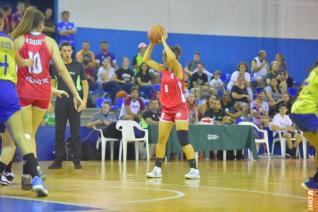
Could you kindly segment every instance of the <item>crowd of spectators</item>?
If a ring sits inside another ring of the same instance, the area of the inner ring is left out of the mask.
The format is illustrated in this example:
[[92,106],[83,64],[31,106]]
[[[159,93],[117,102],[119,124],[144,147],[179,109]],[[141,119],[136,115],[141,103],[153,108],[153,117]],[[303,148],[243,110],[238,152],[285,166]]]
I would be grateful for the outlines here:
[[[267,59],[267,54],[265,50],[260,50],[255,57],[248,61],[239,61],[236,68],[228,78],[223,70],[208,71],[201,59],[201,52],[194,52],[193,58],[184,68],[186,75],[186,94],[189,111],[189,119],[192,124],[199,124],[203,118],[211,118],[216,124],[235,124],[241,121],[252,121],[260,127],[268,127],[272,119],[278,120],[278,114],[283,114],[282,109],[289,113],[295,94],[291,90],[295,89],[293,77],[289,75],[288,68],[283,53],[277,53],[274,60],[270,62]],[[95,53],[91,51],[89,41],[84,41],[81,49],[76,51],[74,58],[84,65],[91,96],[90,106],[95,107],[95,98],[103,98],[110,101],[101,105],[102,111],[90,121],[90,126],[105,125],[111,132],[115,127],[109,123],[115,119],[107,112],[119,102],[123,104],[117,107],[117,118],[133,120],[147,124],[153,124],[158,122],[160,114],[160,102],[158,101],[160,77],[160,73],[151,69],[142,61],[147,45],[142,41],[137,47],[137,54],[133,58],[123,57],[122,64],[118,65],[115,55],[109,51],[110,44],[105,40],[100,42],[100,50]],[[74,47],[74,40],[77,31],[75,23],[70,22],[71,14],[67,11],[61,12],[61,22],[55,24],[52,18],[52,8],[47,8],[45,12],[45,24],[44,33],[49,36],[58,38],[58,44],[68,42]],[[4,5],[3,8],[7,16],[4,29],[8,33],[14,29],[19,23],[26,7],[22,1],[17,4],[16,12],[12,14],[12,8],[8,5]],[[149,108],[146,107],[150,101]],[[288,143],[289,148],[293,146]],[[290,135],[285,135],[289,139]]]

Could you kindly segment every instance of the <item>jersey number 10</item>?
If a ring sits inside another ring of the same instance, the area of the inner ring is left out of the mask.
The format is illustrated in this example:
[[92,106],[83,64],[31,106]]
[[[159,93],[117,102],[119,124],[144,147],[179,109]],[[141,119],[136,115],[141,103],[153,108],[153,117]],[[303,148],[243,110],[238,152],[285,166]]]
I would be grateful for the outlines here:
[[42,73],[42,65],[39,52],[35,53],[34,55],[33,52],[28,52],[29,56],[29,60],[30,59],[34,61],[34,65],[30,67],[28,67],[29,73],[38,74]]
[[4,61],[2,62],[0,62],[0,67],[4,67],[4,75],[6,75],[8,67],[9,67],[8,58],[8,57],[5,53],[4,57]]

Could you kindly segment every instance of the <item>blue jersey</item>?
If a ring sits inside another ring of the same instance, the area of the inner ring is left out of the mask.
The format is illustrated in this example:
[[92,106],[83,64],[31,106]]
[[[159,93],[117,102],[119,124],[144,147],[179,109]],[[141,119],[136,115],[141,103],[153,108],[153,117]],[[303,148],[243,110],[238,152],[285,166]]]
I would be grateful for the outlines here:
[[[74,23],[70,22],[65,22],[61,21],[63,22],[58,23],[57,27],[57,31],[60,32],[67,30],[76,30],[76,27]],[[59,45],[65,42],[67,42],[71,44],[72,46],[74,43],[74,34],[71,34],[67,35],[60,35],[59,44]]]

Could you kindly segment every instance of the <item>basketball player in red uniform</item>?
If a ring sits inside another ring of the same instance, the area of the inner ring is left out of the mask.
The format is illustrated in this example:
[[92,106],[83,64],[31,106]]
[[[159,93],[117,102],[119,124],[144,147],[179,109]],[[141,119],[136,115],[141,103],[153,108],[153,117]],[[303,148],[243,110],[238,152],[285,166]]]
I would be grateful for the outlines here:
[[166,145],[169,135],[174,123],[176,124],[176,128],[179,141],[182,147],[190,166],[190,170],[184,177],[188,179],[200,179],[199,171],[196,164],[193,146],[189,143],[188,134],[189,125],[188,114],[188,110],[185,97],[184,96],[184,89],[185,75],[181,65],[178,60],[181,53],[181,49],[179,46],[169,47],[166,41],[167,37],[166,33],[161,33],[161,42],[164,48],[163,59],[164,64],[160,64],[150,58],[155,44],[151,40],[143,58],[144,62],[149,66],[162,73],[162,77],[160,87],[160,101],[162,105],[162,112],[159,124],[159,130],[158,141],[156,149],[156,153],[155,166],[152,172],[146,174],[148,178],[162,178],[161,166],[165,156]]
[[[36,146],[35,135],[40,124],[49,106],[51,97],[51,83],[49,69],[49,61],[52,59],[60,75],[64,80],[74,96],[74,105],[79,112],[85,107],[69,74],[64,64],[60,54],[59,49],[56,43],[52,38],[48,37],[41,33],[44,27],[44,16],[42,12],[33,7],[28,7],[20,23],[15,30],[11,33],[16,49],[16,54],[20,56],[24,59],[31,59],[34,61],[34,65],[30,67],[18,67],[18,74],[17,91],[19,96],[22,115],[23,124],[26,137],[30,138],[33,151],[36,157]],[[30,178],[25,167],[24,166],[21,180],[23,189],[30,189]]]

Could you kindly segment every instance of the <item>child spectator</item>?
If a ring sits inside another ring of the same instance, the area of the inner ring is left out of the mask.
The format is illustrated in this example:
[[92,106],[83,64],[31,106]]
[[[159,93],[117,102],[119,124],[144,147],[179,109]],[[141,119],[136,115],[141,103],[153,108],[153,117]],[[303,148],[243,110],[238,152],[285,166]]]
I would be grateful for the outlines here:
[[[295,132],[292,121],[291,120],[287,114],[286,116],[287,110],[287,109],[286,105],[282,104],[280,104],[279,109],[279,113],[276,114],[273,119],[272,122],[271,128],[275,131],[280,131],[285,139],[286,139],[287,146],[288,148],[286,154],[287,156],[291,156],[294,160],[296,157],[296,149],[299,144],[303,139],[303,136],[299,133]],[[295,142],[293,143],[292,139],[295,139]]]
[[[212,93],[213,94],[217,96],[222,96],[223,94],[224,88],[224,84],[222,80],[220,79],[221,75],[221,71],[220,70],[216,70],[214,73],[214,77],[213,78],[210,82],[210,86]],[[219,94],[221,95],[218,95]]]

